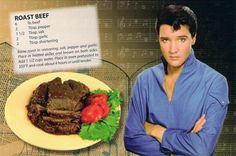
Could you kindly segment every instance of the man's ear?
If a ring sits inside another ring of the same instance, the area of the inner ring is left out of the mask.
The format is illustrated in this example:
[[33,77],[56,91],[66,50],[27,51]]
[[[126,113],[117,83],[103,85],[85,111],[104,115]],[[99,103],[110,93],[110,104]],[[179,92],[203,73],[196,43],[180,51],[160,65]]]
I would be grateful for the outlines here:
[[196,41],[196,35],[197,37],[196,33],[192,39],[192,45],[194,45]]

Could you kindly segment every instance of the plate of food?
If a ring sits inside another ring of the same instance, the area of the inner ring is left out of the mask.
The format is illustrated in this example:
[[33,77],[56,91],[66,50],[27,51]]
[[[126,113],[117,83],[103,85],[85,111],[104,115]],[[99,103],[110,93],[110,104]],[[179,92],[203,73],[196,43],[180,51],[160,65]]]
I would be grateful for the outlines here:
[[13,132],[21,139],[28,143],[38,147],[53,150],[74,150],[89,147],[101,141],[107,141],[111,140],[119,126],[121,100],[119,91],[113,90],[104,83],[97,79],[84,74],[68,72],[54,72],[56,73],[43,74],[30,79],[19,85],[10,95],[7,100],[5,108],[5,118],[8,125]]

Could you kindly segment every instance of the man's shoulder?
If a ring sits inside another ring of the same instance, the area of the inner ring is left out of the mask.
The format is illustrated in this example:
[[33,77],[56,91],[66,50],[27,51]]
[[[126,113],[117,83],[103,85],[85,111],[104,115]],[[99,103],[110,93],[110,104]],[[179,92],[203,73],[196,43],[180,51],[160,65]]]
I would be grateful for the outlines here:
[[208,89],[209,87],[209,94],[210,96],[215,98],[216,99],[220,102],[222,106],[224,106],[229,103],[228,94],[228,85],[226,77],[224,76],[219,72],[208,65],[204,63],[201,63],[200,67],[201,66],[204,70],[203,78],[205,82],[205,85]]
[[200,67],[200,68],[203,73],[202,78],[205,79],[206,82],[211,82],[218,79],[226,79],[224,75],[223,75],[215,69],[211,67],[205,63],[202,62],[198,60]]
[[163,70],[163,64],[159,63],[161,64],[158,64],[156,65],[145,69],[137,75],[137,78],[146,78],[151,76],[155,76],[155,74],[161,73]]

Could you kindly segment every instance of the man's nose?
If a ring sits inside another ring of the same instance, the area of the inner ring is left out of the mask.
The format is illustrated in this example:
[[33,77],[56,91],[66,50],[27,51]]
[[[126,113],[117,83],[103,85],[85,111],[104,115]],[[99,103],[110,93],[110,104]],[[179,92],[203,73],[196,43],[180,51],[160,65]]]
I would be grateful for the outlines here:
[[177,52],[179,48],[177,43],[173,41],[170,43],[170,47],[169,51],[172,55],[172,53],[176,53]]

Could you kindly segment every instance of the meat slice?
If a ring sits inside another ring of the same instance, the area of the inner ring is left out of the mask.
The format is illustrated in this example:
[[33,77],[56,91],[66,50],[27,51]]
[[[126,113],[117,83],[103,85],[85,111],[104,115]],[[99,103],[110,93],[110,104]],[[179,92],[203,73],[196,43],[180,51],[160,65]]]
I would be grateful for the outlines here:
[[69,80],[67,81],[66,81],[62,84],[49,84],[48,89],[48,102],[47,106],[49,109],[60,110],[67,110],[71,111],[73,110],[77,111],[83,108],[84,104],[80,101],[82,97],[83,97],[89,93],[89,88],[85,85],[82,83],[73,80]]
[[79,118],[81,117],[81,113],[78,111],[69,111],[55,110],[47,109],[47,112],[48,116],[56,117],[63,118],[71,117],[74,118]]
[[27,115],[33,124],[37,124],[41,117],[46,111],[46,110],[47,109],[39,104],[33,103],[29,105],[27,105],[28,112]]
[[48,98],[47,94],[48,90],[48,85],[47,83],[43,83],[39,85],[36,90],[34,90],[31,100],[31,103],[35,103],[39,104],[43,106],[46,106]]
[[89,90],[90,91],[88,87],[84,84],[83,83],[72,80],[69,80],[64,82],[65,85],[69,85],[71,88],[73,92],[74,98],[73,96],[73,100],[77,102],[74,108],[77,112],[77,110],[81,110],[84,106],[84,105],[81,101],[81,99],[84,99],[82,98],[89,94]]
[[40,120],[42,121],[38,123],[37,127],[38,127],[49,133],[58,134],[56,135],[69,134],[74,134],[78,133],[78,131],[80,128],[80,124],[76,123],[72,123],[70,122],[62,124],[52,124],[52,122],[50,121],[44,120]]

